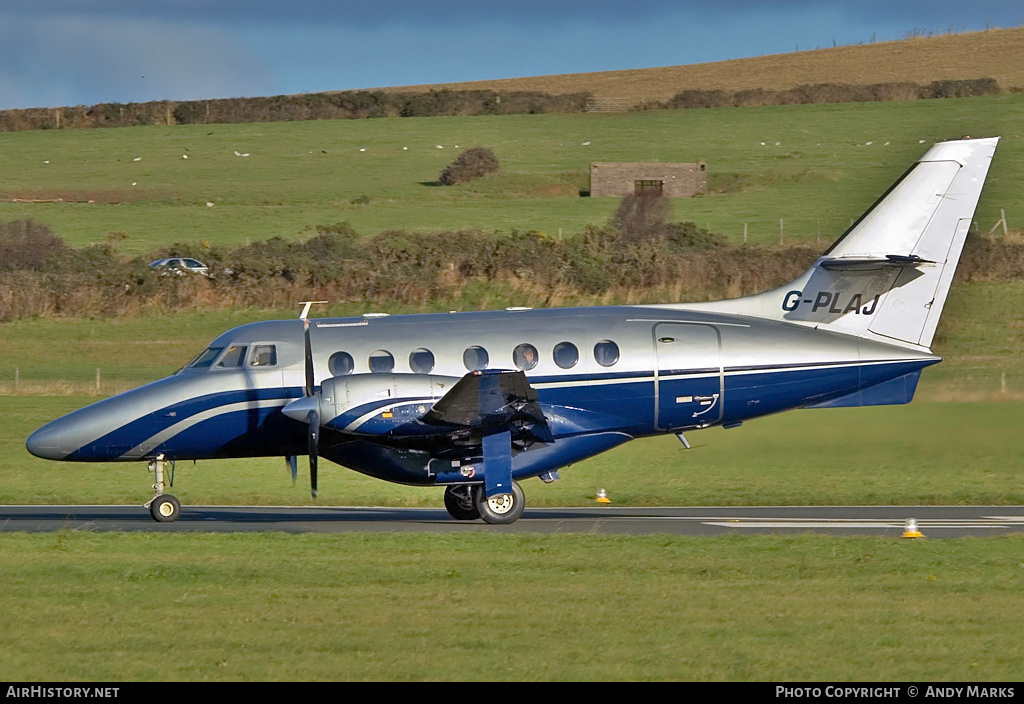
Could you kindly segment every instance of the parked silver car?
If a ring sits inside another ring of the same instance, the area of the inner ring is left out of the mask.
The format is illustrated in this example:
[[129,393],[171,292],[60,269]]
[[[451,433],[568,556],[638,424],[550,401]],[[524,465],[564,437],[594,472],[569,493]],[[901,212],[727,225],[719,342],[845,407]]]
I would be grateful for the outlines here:
[[171,274],[180,275],[187,273],[194,273],[209,276],[209,270],[207,266],[195,259],[184,257],[174,257],[170,258],[159,259],[151,262],[149,266],[163,275]]

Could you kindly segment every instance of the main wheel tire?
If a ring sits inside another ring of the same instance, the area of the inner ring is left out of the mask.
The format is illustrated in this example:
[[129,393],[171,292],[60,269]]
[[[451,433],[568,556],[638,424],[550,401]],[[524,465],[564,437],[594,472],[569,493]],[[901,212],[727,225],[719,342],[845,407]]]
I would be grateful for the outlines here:
[[444,503],[447,511],[455,520],[478,520],[481,516],[476,505],[474,487],[467,485],[455,485],[446,487],[444,494]]
[[175,522],[180,516],[181,510],[180,503],[175,497],[171,495],[164,494],[155,498],[150,505],[150,512],[153,519],[159,522]]
[[486,497],[484,487],[480,486],[476,490],[476,506],[481,518],[489,524],[509,524],[514,522],[522,516],[525,508],[525,496],[518,483],[512,482],[512,494],[499,494],[490,498]]

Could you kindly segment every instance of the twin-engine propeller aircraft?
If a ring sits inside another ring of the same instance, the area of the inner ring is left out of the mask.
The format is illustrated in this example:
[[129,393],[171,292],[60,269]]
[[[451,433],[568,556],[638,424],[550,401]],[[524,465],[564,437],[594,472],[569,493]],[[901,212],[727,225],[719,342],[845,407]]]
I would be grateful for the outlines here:
[[308,454],[312,492],[316,497],[318,457],[381,479],[411,485],[445,486],[444,504],[453,518],[509,524],[523,515],[524,496],[518,482],[535,475],[548,483],[558,478],[558,469],[642,436],[681,432],[716,425],[731,429],[746,420],[789,409],[897,404],[910,402],[922,369],[939,361],[930,346],[998,139],[965,139],[937,144],[798,279],[768,293],[713,303],[384,316],[308,320],[308,304],[299,319],[253,323],[225,332],[177,374],[85,407],[43,426],[26,440],[35,456],[66,461],[147,461],[156,475],[156,496],[146,504],[158,522],[178,519],[180,502],[164,492],[164,464],[169,461],[285,455],[295,476],[297,454]]

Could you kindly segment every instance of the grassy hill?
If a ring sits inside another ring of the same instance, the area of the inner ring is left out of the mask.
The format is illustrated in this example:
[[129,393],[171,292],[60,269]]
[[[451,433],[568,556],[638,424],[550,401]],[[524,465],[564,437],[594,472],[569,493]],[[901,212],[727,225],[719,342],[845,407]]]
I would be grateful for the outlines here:
[[1012,28],[831,48],[699,64],[651,68],[401,87],[382,89],[396,92],[445,89],[488,89],[506,91],[540,91],[556,94],[589,91],[597,96],[621,98],[634,103],[667,99],[682,90],[702,89],[739,90],[752,88],[787,89],[800,85],[822,83],[867,84],[886,82],[928,83],[932,81],[994,77],[1005,90],[1024,88],[1024,27]]
[[[576,197],[588,188],[589,164],[594,161],[707,161],[712,193],[704,198],[675,200],[673,218],[692,221],[741,242],[746,223],[750,243],[779,242],[780,219],[785,239],[832,240],[935,141],[963,135],[1003,136],[978,213],[978,229],[988,231],[1005,209],[1011,229],[1024,223],[1024,198],[1017,176],[1024,167],[1024,93],[966,99],[638,112],[612,115],[529,115],[363,120],[225,125],[156,126],[99,130],[27,131],[0,134],[5,163],[0,188],[0,221],[28,218],[43,222],[73,245],[101,242],[112,232],[125,233],[118,246],[125,252],[142,252],[177,241],[241,244],[273,237],[300,238],[318,224],[348,221],[363,235],[398,228],[421,232],[444,229],[537,230],[569,238],[589,224],[606,223],[618,201]],[[464,148],[478,145],[492,147],[502,165],[502,172],[461,186],[437,187],[438,174]],[[10,202],[16,198],[64,202]]]

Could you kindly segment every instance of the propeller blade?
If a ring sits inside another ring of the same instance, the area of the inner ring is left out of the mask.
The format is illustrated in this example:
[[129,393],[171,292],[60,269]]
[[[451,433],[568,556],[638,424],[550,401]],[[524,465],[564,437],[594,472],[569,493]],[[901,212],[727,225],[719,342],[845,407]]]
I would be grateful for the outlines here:
[[297,476],[297,456],[292,455],[285,457],[286,467],[290,472],[293,486],[296,482]]
[[309,323],[308,318],[302,317],[304,329],[305,383],[305,396],[311,399],[313,407],[308,412],[307,420],[308,424],[308,448],[310,475],[311,495],[315,499],[318,493],[318,449],[320,425],[320,418],[315,397],[315,377]]
[[309,326],[309,321],[303,318],[304,332],[305,360],[305,395],[308,397],[314,395],[315,387],[315,381],[313,363],[313,359]]
[[320,424],[319,413],[315,410],[311,410],[308,417],[309,427],[309,460],[310,474],[311,494],[314,499],[317,497],[317,490],[318,448]]

